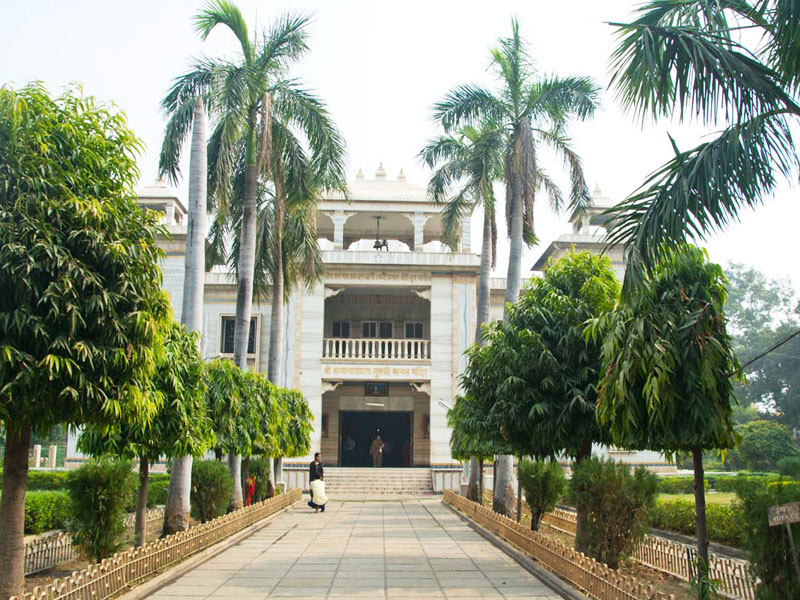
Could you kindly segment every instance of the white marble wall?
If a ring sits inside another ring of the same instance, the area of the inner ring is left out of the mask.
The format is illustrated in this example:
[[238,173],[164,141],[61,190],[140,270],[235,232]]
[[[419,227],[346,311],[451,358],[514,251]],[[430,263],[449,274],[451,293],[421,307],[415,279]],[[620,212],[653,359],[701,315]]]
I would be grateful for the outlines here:
[[324,287],[323,283],[317,283],[312,290],[306,290],[303,295],[301,310],[297,324],[300,328],[300,363],[298,387],[303,394],[311,409],[314,420],[314,429],[311,436],[311,444],[310,455],[319,450],[321,442],[320,429],[322,412],[321,371],[321,357],[324,317]]
[[454,394],[453,384],[454,378],[454,353],[453,334],[455,320],[453,306],[454,293],[452,275],[434,275],[431,280],[431,353],[433,358],[431,368],[430,422],[431,438],[430,459],[432,463],[452,462],[449,445],[450,432],[447,426],[446,407],[452,405]]

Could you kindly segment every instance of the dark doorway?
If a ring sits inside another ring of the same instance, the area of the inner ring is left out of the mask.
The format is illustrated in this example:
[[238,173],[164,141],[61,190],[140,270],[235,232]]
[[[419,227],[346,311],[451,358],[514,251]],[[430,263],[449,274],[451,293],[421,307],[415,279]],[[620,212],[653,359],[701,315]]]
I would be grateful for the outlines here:
[[[407,467],[413,465],[413,456],[411,434],[413,412],[341,411],[340,416],[341,431],[340,448],[342,466],[359,467],[373,467],[372,457],[369,452],[373,440],[379,435],[384,443],[383,467]],[[348,449],[348,437],[356,443],[354,449]]]

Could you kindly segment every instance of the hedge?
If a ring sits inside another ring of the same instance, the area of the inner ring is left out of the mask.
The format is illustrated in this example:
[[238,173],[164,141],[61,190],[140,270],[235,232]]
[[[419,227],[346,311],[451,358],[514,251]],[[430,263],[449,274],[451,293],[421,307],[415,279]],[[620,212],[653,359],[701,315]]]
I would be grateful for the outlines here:
[[[694,494],[694,476],[678,476],[676,477],[660,477],[658,485],[658,492],[664,494]],[[709,482],[706,478],[704,482],[705,490],[709,490]]]
[[158,480],[156,481],[150,480],[148,484],[147,503],[147,508],[153,508],[160,505],[166,505],[169,491],[169,478],[165,480]]
[[766,484],[772,481],[775,481],[780,477],[776,474],[772,473],[751,472],[747,473],[742,473],[735,475],[709,476],[708,479],[712,488],[719,492],[736,492],[736,481],[751,481],[757,483],[762,483]]
[[[693,502],[682,500],[658,500],[650,514],[652,527],[666,531],[670,531],[690,536],[696,536],[695,507]],[[709,504],[706,507],[708,532],[710,541],[733,546],[739,546],[743,533],[743,520],[740,507],[733,505]]]
[[34,491],[26,493],[25,504],[25,534],[39,534],[47,530],[64,529],[71,514],[71,505],[68,493],[62,489],[55,491]]

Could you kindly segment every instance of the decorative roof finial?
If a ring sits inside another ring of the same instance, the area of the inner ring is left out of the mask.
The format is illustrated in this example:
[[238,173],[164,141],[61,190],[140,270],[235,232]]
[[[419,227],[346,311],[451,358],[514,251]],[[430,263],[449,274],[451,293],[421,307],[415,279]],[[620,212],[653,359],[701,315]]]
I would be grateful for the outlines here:
[[598,183],[596,183],[592,196],[601,196],[603,195]]
[[406,176],[403,169],[401,168],[397,178],[398,181],[404,181],[406,180]]
[[386,177],[386,172],[381,161],[375,175],[376,179],[385,179]]
[[363,180],[364,178],[364,174],[361,168],[360,167],[356,175],[356,179],[359,180]]

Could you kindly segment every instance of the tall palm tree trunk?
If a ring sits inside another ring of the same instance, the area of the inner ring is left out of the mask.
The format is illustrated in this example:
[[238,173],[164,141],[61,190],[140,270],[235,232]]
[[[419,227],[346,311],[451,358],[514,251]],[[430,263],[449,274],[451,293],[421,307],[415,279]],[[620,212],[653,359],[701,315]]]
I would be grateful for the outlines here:
[[6,440],[2,479],[2,495],[0,499],[0,513],[4,514],[0,522],[0,595],[0,599],[15,596],[22,597],[24,589],[24,533],[25,499],[28,471],[28,452],[31,436],[31,424],[25,424],[20,431],[6,427]]
[[[245,166],[245,177],[243,199],[243,212],[241,230],[239,240],[238,279],[234,339],[234,363],[244,371],[247,371],[247,354],[252,308],[255,262],[257,215],[257,188],[259,172],[259,166],[255,159],[255,119],[252,119],[248,155],[248,160]],[[231,452],[228,459],[229,467],[234,485],[229,510],[240,510],[243,505],[243,492],[241,480],[241,456]]]
[[140,547],[146,543],[147,529],[146,525],[147,521],[147,501],[149,468],[149,458],[142,456],[139,462],[139,485],[137,493],[135,520],[135,528],[134,535],[136,547]]
[[[189,211],[187,219],[187,230],[184,283],[181,322],[191,331],[202,333],[202,321],[205,266],[205,250],[207,187],[206,116],[202,99],[198,98],[195,104],[190,159],[189,190]],[[175,458],[172,462],[169,490],[162,535],[167,535],[188,529],[190,507],[192,455]],[[201,338],[197,337],[199,343],[202,351]]]
[[[493,261],[492,252],[492,231],[490,215],[488,209],[484,206],[483,238],[482,242],[477,311],[477,320],[475,336],[475,344],[481,344],[483,340],[482,331],[483,324],[487,322],[489,318],[490,284],[489,280],[491,272],[491,266]],[[469,479],[467,496],[471,501],[481,502],[483,460],[473,456],[470,460]]]
[[[520,172],[513,172],[512,177],[512,209],[510,251],[505,297],[504,320],[508,319],[508,304],[516,302],[520,291],[523,235],[522,184]],[[513,469],[514,457],[510,455],[502,455],[497,457],[497,478],[493,500],[493,510],[508,517],[513,517],[515,494],[513,482]]]
[[272,288],[272,305],[268,375],[269,380],[276,385],[282,385],[280,378],[280,369],[282,358],[284,323],[284,269],[282,235],[284,223],[284,214],[285,210],[282,186],[276,181],[276,209],[275,256],[275,270]]

